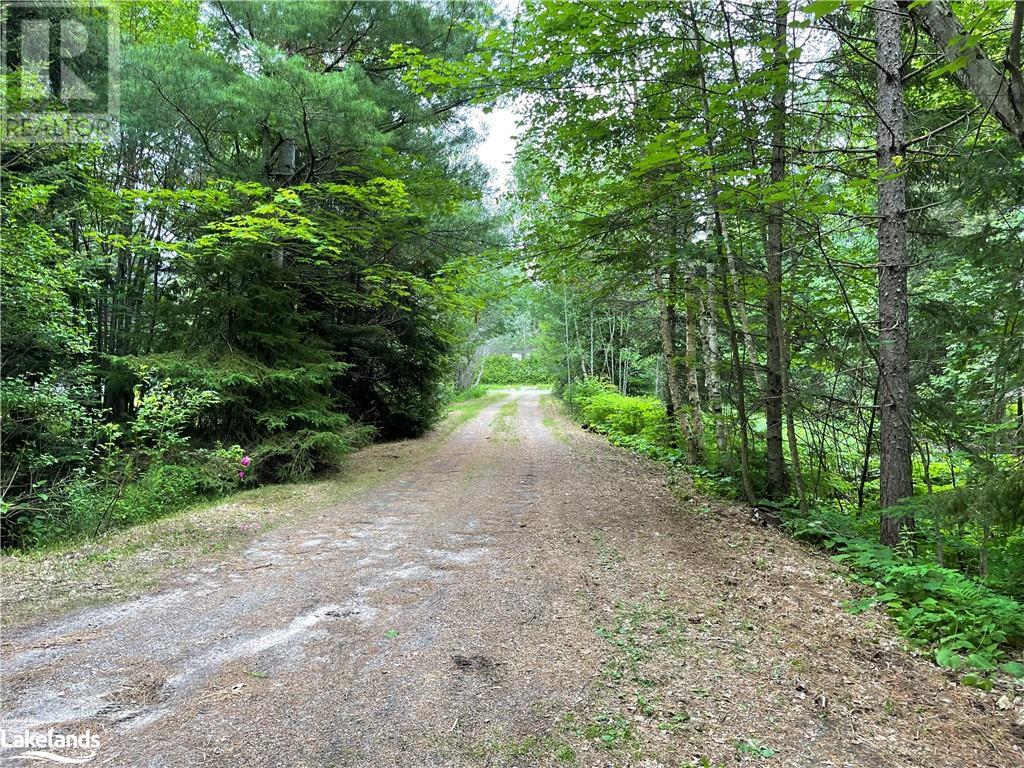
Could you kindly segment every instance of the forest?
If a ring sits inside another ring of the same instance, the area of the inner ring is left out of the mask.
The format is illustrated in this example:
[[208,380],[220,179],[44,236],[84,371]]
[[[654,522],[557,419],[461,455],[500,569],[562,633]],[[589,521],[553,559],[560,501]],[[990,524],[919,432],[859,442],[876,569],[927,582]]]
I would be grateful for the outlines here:
[[1021,40],[1024,4],[992,2],[780,2],[539,4],[517,18],[507,56],[528,116],[517,156],[512,228],[527,262],[532,321],[557,390],[577,419],[621,445],[673,465],[704,491],[749,502],[758,518],[831,550],[862,573],[910,636],[937,643],[939,664],[958,667],[964,656],[984,670],[1000,645],[1021,646],[1020,598],[1024,596],[1024,241]]
[[478,54],[479,28],[490,16],[485,6],[388,3],[208,4],[154,1],[120,3],[122,106],[115,137],[90,143],[7,143],[3,158],[4,546],[31,546],[138,521],[241,486],[301,479],[337,467],[345,455],[374,436],[383,439],[420,434],[436,420],[449,384],[449,361],[470,309],[459,288],[479,269],[478,258],[500,245],[495,217],[480,200],[485,172],[464,154],[473,136],[455,117],[472,98],[469,89],[424,89],[394,48],[399,40],[434,62],[457,62]]
[[[2,547],[15,552],[62,546],[248,488],[330,475],[363,445],[425,435],[453,402],[505,385],[549,386],[572,418],[623,447],[663,463],[697,493],[750,505],[755,519],[829,551],[873,586],[906,635],[936,648],[939,665],[974,670],[963,679],[984,686],[995,667],[1022,677],[1024,565],[1024,3],[934,0],[664,0],[476,2],[265,2],[139,0],[117,3],[121,106],[113,132],[76,142],[29,141],[6,123],[2,163]],[[504,109],[519,121],[509,188],[495,192],[477,155],[473,117]],[[21,39],[5,39],[5,107],[15,113],[37,99]],[[82,15],[80,2],[49,5],[50,20]],[[10,6],[7,26],[32,9]]]

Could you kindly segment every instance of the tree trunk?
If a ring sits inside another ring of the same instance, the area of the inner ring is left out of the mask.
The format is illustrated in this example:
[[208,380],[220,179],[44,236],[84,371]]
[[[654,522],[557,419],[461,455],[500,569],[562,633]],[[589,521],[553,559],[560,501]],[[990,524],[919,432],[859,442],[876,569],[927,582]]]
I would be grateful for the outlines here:
[[991,538],[991,528],[988,520],[983,518],[982,525],[982,540],[979,549],[979,560],[978,569],[980,577],[987,577],[989,574],[989,545]]
[[858,510],[863,510],[866,483],[869,470],[871,453],[874,440],[874,431],[876,418],[878,397],[879,393],[879,381],[876,379],[868,427],[863,460],[858,486]]
[[803,482],[801,464],[795,426],[795,408],[789,381],[789,359],[788,342],[781,328],[779,342],[780,343],[782,363],[781,370],[782,391],[785,413],[788,444],[795,488],[800,508],[802,512],[806,513],[808,509],[808,501]]
[[571,354],[569,324],[569,304],[567,286],[563,272],[563,294],[564,334],[566,362],[565,360],[567,379],[566,384],[570,418],[574,415],[574,402],[572,390],[572,377]]
[[[781,202],[773,202],[769,208],[767,219],[766,258],[767,292],[766,296],[767,362],[765,389],[767,495],[772,498],[782,497],[789,490],[783,451],[782,424],[783,398],[781,333],[782,323],[782,278],[783,210]],[[779,192],[785,177],[786,102],[789,80],[789,68],[787,50],[787,37],[789,4],[783,0],[778,0],[775,12],[771,130],[771,144],[770,180],[773,192]]]
[[[723,418],[719,369],[720,355],[718,344],[718,321],[715,298],[715,262],[710,259],[706,263],[706,295],[702,305],[703,322],[706,348],[705,385],[714,421],[716,445],[718,460],[722,461],[727,451],[726,425]],[[698,82],[701,95],[702,115],[707,137],[707,154],[714,170],[716,160],[716,144],[714,127],[710,112],[710,106],[701,41],[703,39],[692,4],[687,8],[694,35]],[[718,202],[719,188],[717,181],[712,180],[709,192],[709,204],[713,218],[715,242],[715,251],[719,264],[724,263],[726,246],[724,228]],[[744,312],[744,328],[746,334],[747,329]]]
[[699,464],[703,459],[703,435],[704,431],[699,388],[698,358],[699,338],[697,326],[697,299],[694,276],[690,272],[686,277],[686,344],[685,361],[687,373],[687,397],[689,406],[690,428],[687,443],[688,460],[693,465]]
[[594,374],[595,362],[595,349],[594,326],[594,315],[592,307],[590,313],[590,326],[589,330],[590,334],[589,344],[590,356],[590,363],[587,376],[591,378]]
[[878,165],[882,174],[878,187],[879,326],[880,424],[879,436],[880,468],[881,543],[891,546],[898,544],[905,530],[914,527],[912,518],[901,513],[890,514],[885,511],[912,495],[909,364],[906,229],[905,180],[898,166],[905,152],[904,114],[902,76],[901,18],[897,0],[876,0],[874,7],[878,72],[877,114],[878,118],[877,141]]
[[927,443],[918,442],[917,446],[919,455],[922,462],[922,472],[928,494],[933,494],[933,484],[930,472],[930,449]]
[[1016,451],[1017,455],[1024,455],[1024,389],[1018,390],[1016,403],[1017,407],[1017,427],[1015,437]]
[[758,389],[763,390],[765,385],[764,378],[761,372],[759,360],[750,326],[749,318],[744,300],[734,254],[730,242],[728,232],[725,226],[724,217],[716,210],[715,215],[715,225],[720,236],[734,296],[747,357]]
[[706,295],[704,303],[705,337],[707,356],[705,363],[705,377],[707,396],[714,420],[717,455],[720,462],[727,452],[727,439],[721,399],[721,383],[719,374],[720,356],[718,341],[717,311],[715,297],[715,264],[709,260],[706,264]]
[[730,299],[728,291],[728,284],[723,281],[723,307],[728,328],[736,395],[735,402],[740,428],[740,467],[741,481],[747,502],[752,506],[757,502],[750,475],[749,464],[748,423],[745,400],[745,389],[744,372],[740,362],[736,328],[730,305]]
[[676,360],[675,339],[676,312],[669,293],[674,285],[673,272],[671,268],[666,282],[658,269],[655,273],[655,282],[659,312],[663,359],[664,358],[666,386],[669,396],[667,409],[670,420],[674,417],[678,425],[681,436],[688,442],[689,431],[686,416],[686,409],[678,376],[678,368]]
[[[740,284],[733,250],[730,242],[728,229],[720,212],[716,210],[716,226],[720,229],[736,307],[739,314],[744,343],[755,381],[760,391],[765,391],[765,382],[759,366],[756,348],[750,329],[750,325],[743,292]],[[724,23],[724,30],[733,84],[739,86],[743,81],[739,67],[737,49],[730,22],[730,15],[725,0],[720,0],[719,5]],[[751,161],[751,167],[758,166],[758,142],[751,131],[746,139]],[[745,99],[740,99],[738,105],[744,124],[751,126],[754,122],[749,101]]]
[[[983,110],[994,116],[1008,133],[1024,147],[1024,79],[1021,72],[1021,28],[1024,21],[1024,3],[1016,0],[1010,42],[1003,62],[998,66],[986,56],[975,36],[967,33],[953,11],[948,0],[929,0],[925,2],[912,2],[901,0],[900,5],[907,7],[912,20],[923,29],[941,50],[947,62],[956,66],[954,77],[976,96]],[[884,8],[895,3],[883,3],[876,8]]]

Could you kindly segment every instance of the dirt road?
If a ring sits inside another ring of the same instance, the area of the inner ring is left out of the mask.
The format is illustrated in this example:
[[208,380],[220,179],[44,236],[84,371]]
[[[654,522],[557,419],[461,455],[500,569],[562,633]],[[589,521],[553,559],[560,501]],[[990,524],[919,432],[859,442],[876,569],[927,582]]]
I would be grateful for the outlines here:
[[509,766],[568,765],[1023,766],[1022,733],[992,695],[951,685],[935,667],[908,654],[882,614],[847,615],[840,603],[856,594],[830,562],[771,531],[747,525],[740,512],[697,497],[682,502],[672,494],[659,470],[567,424],[537,391],[525,390],[495,401],[406,470],[343,501],[255,539],[244,553],[213,557],[139,599],[38,622],[3,637],[3,725],[8,730],[93,731],[101,741],[90,766]]

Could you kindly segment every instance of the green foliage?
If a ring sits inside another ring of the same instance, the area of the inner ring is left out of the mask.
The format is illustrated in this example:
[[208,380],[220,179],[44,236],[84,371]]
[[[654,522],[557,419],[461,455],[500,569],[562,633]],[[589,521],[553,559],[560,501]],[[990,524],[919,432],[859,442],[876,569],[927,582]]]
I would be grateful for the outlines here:
[[1000,664],[1010,661],[1014,653],[1024,648],[1024,606],[1014,599],[999,594],[954,570],[904,557],[848,528],[842,516],[821,509],[804,516],[795,507],[779,507],[787,527],[796,537],[813,542],[836,552],[833,558],[848,565],[859,579],[875,588],[877,595],[854,603],[851,608],[858,611],[879,603],[886,608],[902,632],[913,644],[934,649],[937,663],[955,670],[965,665],[980,673],[992,671]]
[[462,402],[479,398],[487,395],[489,390],[486,385],[476,385],[467,389],[455,393],[452,398],[452,402]]
[[601,713],[582,729],[582,735],[589,740],[594,741],[599,748],[613,750],[636,742],[636,737],[627,719],[618,713]]
[[240,446],[195,449],[186,434],[200,416],[204,407],[214,399],[212,393],[189,390],[179,393],[163,383],[139,398],[139,418],[126,429],[117,424],[90,424],[86,439],[91,441],[86,457],[80,458],[74,469],[38,486],[30,497],[5,502],[5,544],[25,548],[47,546],[103,532],[107,529],[138,523],[179,510],[199,500],[215,498],[242,485],[252,463]]
[[[545,353],[560,392],[567,378],[605,376],[623,394],[667,398],[669,370],[678,381],[675,408],[691,416],[699,399],[705,433],[689,443],[688,457],[709,457],[694,479],[701,489],[781,494],[785,481],[767,483],[768,403],[765,371],[775,310],[768,307],[767,232],[780,218],[782,319],[787,366],[780,441],[772,434],[772,468],[784,468],[790,490],[811,505],[835,504],[851,517],[876,515],[880,493],[879,420],[886,384],[878,375],[878,240],[873,228],[848,227],[849,220],[877,215],[879,177],[869,160],[877,139],[876,92],[862,42],[871,35],[871,9],[862,2],[807,2],[786,18],[828,55],[807,60],[806,50],[775,39],[771,15],[744,5],[627,2],[606,14],[567,1],[528,4],[505,42],[513,78],[529,94],[531,107],[516,169],[524,270],[546,288],[537,347]],[[966,574],[1018,595],[1024,590],[1024,548],[1017,495],[980,499],[987,478],[1019,464],[1024,411],[1024,296],[1020,288],[1020,178],[1024,154],[989,118],[962,134],[952,127],[977,108],[974,98],[950,86],[950,66],[933,67],[937,49],[926,33],[906,53],[906,135],[929,137],[944,148],[924,150],[912,141],[896,163],[908,191],[909,337],[915,489],[918,494],[974,486],[951,510],[923,506],[914,544]],[[975,45],[997,59],[1006,44],[1010,18],[1007,4],[962,4],[956,8]],[[772,130],[786,124],[783,177],[772,179]],[[610,429],[612,440],[652,454],[651,441]],[[835,33],[813,27],[812,16],[826,14]],[[689,44],[681,45],[666,29],[686,29]],[[779,104],[813,104],[780,117]],[[793,78],[794,66],[815,76]]]
[[518,359],[508,355],[489,355],[484,359],[482,368],[481,383],[487,385],[521,386],[526,385],[543,385],[550,382],[550,374],[542,360],[537,355],[528,355]]
[[324,471],[338,468],[345,456],[366,442],[371,431],[367,428],[351,427],[347,418],[339,414],[333,429],[310,429],[290,430],[273,435],[260,443],[253,451],[253,457],[260,470],[260,478],[266,477],[270,482],[286,482],[304,479]]
[[[402,437],[425,432],[441,413],[455,345],[472,309],[460,289],[498,241],[481,200],[484,178],[468,152],[473,132],[448,125],[462,119],[466,75],[479,69],[477,22],[491,17],[487,6],[365,3],[346,8],[332,2],[225,3],[210,15],[194,0],[170,4],[146,0],[121,8],[122,97],[118,141],[83,145],[5,144],[2,190],[4,313],[2,512],[4,547],[35,546],[141,520],[244,484],[296,480],[333,469],[371,436]],[[226,446],[242,446],[252,463],[240,470],[240,454],[221,466]]]
[[950,522],[965,522],[971,520],[984,520],[988,526],[1000,526],[1009,532],[1019,528],[1024,522],[1024,466],[1008,472],[995,472],[978,485],[961,487],[935,496],[931,503],[935,514]]
[[624,438],[634,438],[637,445],[647,444],[653,447],[668,447],[669,433],[669,426],[663,403],[654,398],[625,396],[617,392],[605,391],[580,401],[582,406],[581,417],[584,423],[621,441]]
[[603,434],[614,444],[629,449],[653,459],[673,463],[681,463],[684,459],[683,453],[671,445],[672,428],[668,421],[663,403],[652,397],[623,396],[610,382],[597,378],[590,378],[573,383],[572,388],[563,390],[561,394],[573,411],[573,415],[586,427]]
[[603,394],[614,393],[618,391],[608,380],[596,377],[589,377],[584,379],[571,381],[569,386],[565,386],[565,382],[560,382],[557,392],[572,409],[577,412],[582,412],[592,399]]
[[762,742],[755,739],[745,739],[735,743],[736,750],[739,755],[751,755],[766,759],[773,757],[776,751]]

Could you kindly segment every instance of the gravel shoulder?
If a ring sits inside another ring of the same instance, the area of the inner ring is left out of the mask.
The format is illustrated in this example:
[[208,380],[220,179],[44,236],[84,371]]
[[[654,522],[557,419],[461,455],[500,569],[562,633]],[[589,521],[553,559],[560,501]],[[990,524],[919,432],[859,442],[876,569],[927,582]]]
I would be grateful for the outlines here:
[[[770,530],[750,526],[742,511],[669,488],[662,470],[570,425],[539,390],[518,390],[494,396],[432,438],[364,451],[351,472],[361,479],[342,491],[328,483],[281,491],[281,499],[233,500],[269,521],[224,545],[155,569],[148,582],[135,583],[110,604],[74,608],[75,601],[50,601],[46,612],[17,611],[18,624],[6,624],[0,653],[4,728],[98,732],[102,744],[93,764],[117,766],[681,766],[1024,766],[1024,734],[994,695],[955,686],[933,665],[908,653],[883,613],[850,616],[841,604],[858,593],[831,561]],[[30,583],[4,563],[5,615]],[[160,548],[186,550],[155,533],[119,563]],[[218,516],[195,511],[191,526],[220,525]],[[66,575],[64,589],[85,589],[85,582]]]

